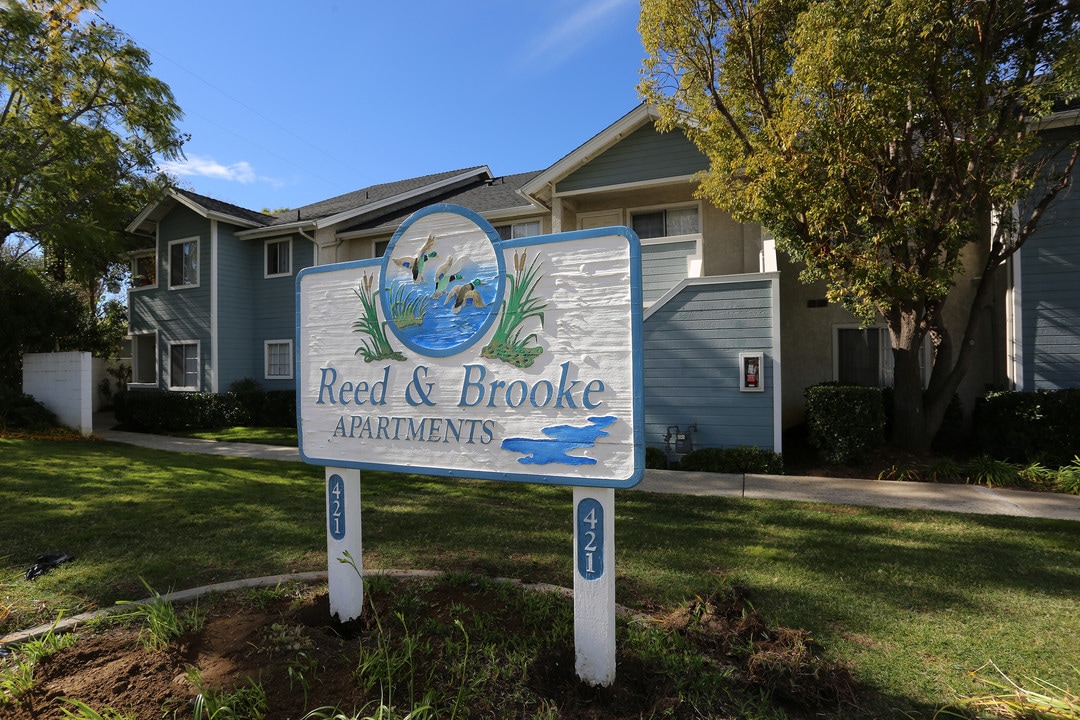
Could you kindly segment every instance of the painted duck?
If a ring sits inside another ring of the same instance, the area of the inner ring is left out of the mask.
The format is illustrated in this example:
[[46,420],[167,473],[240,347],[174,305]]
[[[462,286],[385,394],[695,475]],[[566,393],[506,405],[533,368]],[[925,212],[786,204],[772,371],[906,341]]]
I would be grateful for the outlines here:
[[429,234],[428,238],[417,256],[404,258],[398,257],[393,258],[394,262],[403,268],[411,272],[413,281],[417,283],[421,283],[425,282],[423,271],[427,260],[438,256],[433,249],[435,238],[434,234]]
[[451,282],[463,279],[463,277],[458,271],[454,264],[455,258],[451,257],[439,267],[436,273],[435,284],[435,290],[431,297],[434,299],[441,297],[448,289]]
[[483,284],[480,279],[474,279],[472,282],[455,287],[447,291],[447,297],[443,304],[448,303],[452,297],[454,301],[452,312],[458,313],[470,299],[476,308],[484,308],[485,304],[478,291],[477,288]]

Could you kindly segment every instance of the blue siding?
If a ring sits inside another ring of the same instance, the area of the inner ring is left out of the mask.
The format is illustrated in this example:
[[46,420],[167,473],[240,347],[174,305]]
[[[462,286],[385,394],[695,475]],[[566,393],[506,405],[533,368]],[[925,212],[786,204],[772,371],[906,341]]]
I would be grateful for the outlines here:
[[[646,444],[663,448],[668,426],[698,425],[693,438],[694,448],[751,445],[774,450],[774,393],[778,391],[774,383],[773,313],[771,283],[767,280],[690,285],[650,315],[643,327],[644,355]],[[763,351],[765,392],[741,392],[739,388],[739,352]]]
[[[198,341],[200,345],[200,388],[207,391],[210,386],[209,373],[210,363],[210,262],[209,221],[186,208],[178,207],[160,223],[157,251],[157,288],[138,290],[130,293],[131,317],[131,329],[133,333],[157,330],[157,380],[160,388],[167,389],[169,342]],[[168,249],[170,241],[197,237],[199,241],[199,286],[170,290],[168,272]]]
[[[256,301],[252,316],[254,328],[254,341],[250,353],[254,360],[256,378],[262,387],[269,390],[291,389],[295,387],[295,380],[266,380],[265,375],[265,342],[269,340],[292,340],[295,335],[295,286],[296,274],[299,270],[312,264],[312,246],[310,242],[294,235],[292,239],[292,275],[265,279],[262,265],[260,264],[254,295]],[[259,241],[258,246],[260,263],[264,262],[264,241]]]
[[262,270],[262,243],[238,240],[234,234],[235,228],[219,223],[218,230],[218,321],[217,325],[219,358],[218,369],[219,374],[218,391],[227,391],[234,382],[247,378],[260,380],[261,365],[252,356],[249,349],[253,341],[254,333],[251,317],[258,300],[253,296],[257,272]]
[[693,241],[641,245],[643,299],[646,304],[654,302],[688,276],[688,258],[695,254],[697,244]]
[[708,167],[708,159],[679,131],[658,134],[651,123],[647,123],[557,183],[557,192],[567,192],[636,182],[691,175]]
[[1021,274],[1024,388],[1028,390],[1046,390],[1080,387],[1080,284],[1076,280],[1080,275],[1080,194],[1074,186],[1066,192],[1022,250]]

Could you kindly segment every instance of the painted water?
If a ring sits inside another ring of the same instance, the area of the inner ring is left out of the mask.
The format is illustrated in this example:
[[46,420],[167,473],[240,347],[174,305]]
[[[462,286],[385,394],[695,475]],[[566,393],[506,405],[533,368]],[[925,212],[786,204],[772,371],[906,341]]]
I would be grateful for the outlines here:
[[594,447],[597,439],[609,434],[605,429],[617,421],[615,416],[590,417],[588,426],[558,425],[540,429],[547,438],[507,438],[502,441],[501,449],[524,454],[517,462],[524,464],[536,464],[540,465],[554,463],[570,465],[593,465],[597,462],[594,458],[567,454],[573,450],[585,449]]

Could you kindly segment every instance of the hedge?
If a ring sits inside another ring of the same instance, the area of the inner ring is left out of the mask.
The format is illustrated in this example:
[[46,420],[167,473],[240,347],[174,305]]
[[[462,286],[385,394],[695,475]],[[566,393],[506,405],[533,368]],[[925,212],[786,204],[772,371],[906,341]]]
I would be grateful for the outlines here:
[[771,474],[781,475],[784,471],[783,455],[758,447],[747,445],[729,448],[701,448],[687,453],[679,460],[679,470],[692,471],[741,474],[746,473]]
[[181,430],[207,429],[236,426],[296,427],[295,392],[284,391],[255,391],[216,393],[192,393],[145,391],[129,391],[117,394],[115,401],[115,414],[118,424],[151,432],[169,432]]
[[809,387],[804,391],[809,441],[825,462],[838,465],[860,464],[871,460],[876,452],[885,444],[885,430],[886,420],[881,388],[856,386],[845,386],[832,383],[826,383]]
[[976,442],[982,452],[998,459],[1020,462],[1038,461],[1047,466],[1067,465],[1080,451],[1080,388],[1029,392],[1003,391],[989,393],[976,405],[973,416]]

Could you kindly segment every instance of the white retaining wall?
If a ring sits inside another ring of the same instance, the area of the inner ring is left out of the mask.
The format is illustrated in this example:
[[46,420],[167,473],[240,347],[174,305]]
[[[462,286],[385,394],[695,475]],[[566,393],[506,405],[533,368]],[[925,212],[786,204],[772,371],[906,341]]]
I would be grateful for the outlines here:
[[94,389],[91,352],[63,352],[59,353],[28,353],[23,356],[23,392],[32,396],[57,416],[61,424],[72,428],[85,435],[91,435]]

